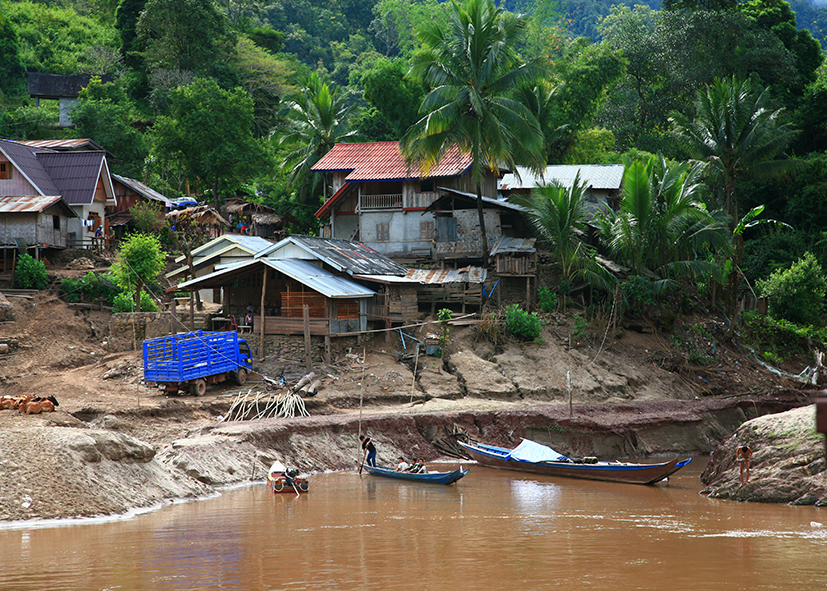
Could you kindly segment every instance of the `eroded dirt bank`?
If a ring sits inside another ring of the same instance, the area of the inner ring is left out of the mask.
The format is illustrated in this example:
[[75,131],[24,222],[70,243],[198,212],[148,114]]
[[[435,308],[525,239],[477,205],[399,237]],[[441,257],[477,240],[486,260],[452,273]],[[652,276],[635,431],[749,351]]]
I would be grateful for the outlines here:
[[[511,445],[524,436],[549,444],[572,455],[594,455],[605,458],[648,455],[665,453],[706,454],[747,419],[807,404],[810,400],[793,391],[769,396],[638,403],[619,405],[576,405],[571,416],[566,405],[492,411],[417,412],[416,404],[403,413],[371,412],[324,415],[300,418],[209,424],[196,428],[156,451],[153,446],[118,430],[86,427],[76,419],[57,427],[56,416],[44,419],[37,429],[0,429],[0,450],[17,450],[24,441],[27,449],[16,456],[0,451],[5,483],[0,498],[0,519],[9,520],[117,514],[169,500],[210,494],[217,486],[263,479],[270,464],[277,459],[306,471],[355,469],[359,456],[357,435],[360,428],[377,440],[380,461],[390,462],[397,455],[416,455],[431,461],[443,455],[451,434],[457,427],[472,437],[496,444]],[[110,428],[124,420],[108,417]],[[36,464],[26,460],[33,457],[46,459]]]

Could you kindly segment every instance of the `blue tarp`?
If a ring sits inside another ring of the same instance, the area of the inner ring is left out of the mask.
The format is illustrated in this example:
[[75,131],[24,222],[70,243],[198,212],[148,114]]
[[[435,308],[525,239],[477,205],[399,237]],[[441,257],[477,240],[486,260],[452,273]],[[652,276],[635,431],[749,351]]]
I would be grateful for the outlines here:
[[504,459],[509,460],[517,460],[529,462],[558,461],[565,461],[570,459],[547,446],[525,439],[523,439],[520,445],[513,449],[509,455]]

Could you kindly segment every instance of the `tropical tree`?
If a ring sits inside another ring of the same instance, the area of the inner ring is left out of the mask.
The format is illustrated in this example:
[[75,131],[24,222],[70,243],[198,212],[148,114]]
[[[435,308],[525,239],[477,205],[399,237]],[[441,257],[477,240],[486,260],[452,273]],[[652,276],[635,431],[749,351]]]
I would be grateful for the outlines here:
[[[291,185],[298,188],[299,198],[304,203],[309,192],[314,195],[318,194],[318,186],[321,181],[318,176],[311,173],[312,166],[337,143],[358,138],[358,134],[351,129],[356,107],[339,87],[318,73],[313,71],[308,77],[299,97],[287,104],[285,115],[287,122],[286,133],[277,140],[279,144],[295,148],[284,157],[282,167],[289,170],[288,180]],[[276,141],[278,129],[271,134],[271,141]]]
[[574,279],[582,279],[593,286],[607,290],[616,282],[611,272],[597,261],[595,249],[586,243],[587,223],[590,216],[586,200],[587,185],[577,174],[570,187],[555,182],[536,188],[529,197],[515,197],[511,200],[524,208],[523,214],[529,221],[538,237],[547,242],[562,267],[562,278],[567,281]]
[[134,293],[135,300],[135,311],[141,311],[141,291],[143,286],[153,283],[159,273],[164,269],[165,257],[157,236],[149,234],[134,233],[129,235],[121,242],[116,262],[112,267],[112,271],[118,285],[129,293]]
[[471,174],[476,190],[484,265],[488,265],[488,246],[482,204],[481,186],[487,171],[495,171],[501,164],[513,168],[520,162],[539,170],[545,165],[542,133],[536,119],[524,105],[512,97],[516,89],[539,78],[540,61],[520,63],[514,45],[526,27],[527,17],[506,12],[489,0],[468,0],[461,6],[452,0],[448,21],[429,21],[416,32],[424,48],[414,58],[409,75],[432,88],[420,107],[421,119],[415,123],[402,139],[401,148],[407,160],[418,164],[426,175],[447,151],[455,146],[472,157]]
[[152,131],[152,154],[157,166],[165,165],[183,172],[186,178],[194,183],[199,180],[211,189],[216,208],[219,206],[220,196],[256,174],[266,171],[270,163],[269,155],[262,142],[253,136],[254,120],[254,101],[240,88],[227,91],[220,88],[215,79],[199,79],[186,86],[179,87],[170,92],[170,116],[158,117]]
[[768,108],[766,93],[754,94],[748,81],[733,79],[717,79],[704,90],[696,93],[694,120],[676,111],[670,118],[674,137],[688,154],[702,167],[702,171],[719,187],[723,194],[725,211],[736,221],[740,218],[740,206],[736,190],[738,181],[754,178],[770,178],[791,169],[792,161],[775,158],[786,149],[797,133],[789,124],[781,121],[783,109]]
[[626,157],[622,198],[618,211],[607,210],[600,218],[602,238],[616,261],[628,267],[633,275],[653,277],[657,291],[662,291],[674,279],[681,276],[704,277],[721,276],[721,265],[706,255],[715,250],[728,254],[732,251],[732,233],[728,230],[729,217],[721,211],[708,212],[699,201],[700,184],[698,168],[687,163],[671,164],[662,156],[653,157],[645,161],[631,161]]

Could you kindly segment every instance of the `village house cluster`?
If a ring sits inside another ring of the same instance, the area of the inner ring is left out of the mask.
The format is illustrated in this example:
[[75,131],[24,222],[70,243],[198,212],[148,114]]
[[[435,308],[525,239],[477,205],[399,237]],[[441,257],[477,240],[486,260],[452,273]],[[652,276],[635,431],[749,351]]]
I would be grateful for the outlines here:
[[484,268],[477,199],[470,175],[471,157],[458,151],[449,152],[426,179],[406,163],[396,142],[338,144],[312,168],[333,189],[315,215],[320,221],[319,236],[288,235],[285,229],[294,219],[276,214],[271,208],[239,197],[229,199],[220,212],[189,199],[172,200],[136,180],[109,173],[108,153],[88,139],[26,142],[0,141],[0,245],[4,252],[4,269],[10,269],[16,253],[28,251],[38,258],[56,249],[110,247],[132,226],[131,207],[145,201],[160,203],[172,225],[184,211],[199,217],[212,239],[192,251],[192,267],[180,256],[167,276],[170,296],[197,292],[201,301],[221,305],[220,324],[202,328],[237,328],[260,336],[309,334],[324,338],[328,352],[331,337],[360,334],[372,328],[388,329],[414,321],[420,311],[449,306],[461,312],[479,310],[489,298],[499,299],[504,290],[525,294],[524,307],[531,309],[537,285],[537,252],[534,238],[520,206],[507,200],[511,194],[527,194],[541,183],[571,184],[577,174],[587,182],[592,209],[614,206],[620,196],[623,165],[549,166],[541,177],[523,169],[490,171],[482,186],[482,200],[491,268]]

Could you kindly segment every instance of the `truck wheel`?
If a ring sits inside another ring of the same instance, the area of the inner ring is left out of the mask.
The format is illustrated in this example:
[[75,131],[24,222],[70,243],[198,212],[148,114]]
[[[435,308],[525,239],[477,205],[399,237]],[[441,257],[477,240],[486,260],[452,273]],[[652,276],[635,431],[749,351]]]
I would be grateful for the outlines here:
[[190,393],[195,396],[201,396],[205,394],[207,386],[206,380],[200,378],[190,384]]
[[247,370],[244,368],[240,368],[234,373],[235,381],[238,386],[242,386],[246,383],[247,377]]

